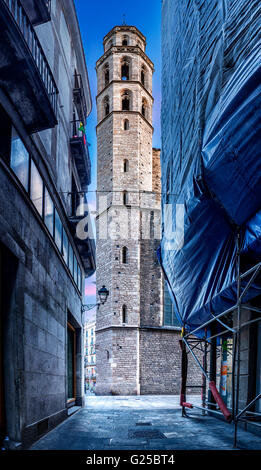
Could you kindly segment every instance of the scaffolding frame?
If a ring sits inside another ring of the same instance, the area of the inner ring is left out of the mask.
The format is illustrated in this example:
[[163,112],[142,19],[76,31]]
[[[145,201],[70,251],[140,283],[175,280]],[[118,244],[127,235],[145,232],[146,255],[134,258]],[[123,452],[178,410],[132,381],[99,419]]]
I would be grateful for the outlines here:
[[[249,418],[261,420],[261,413],[248,410],[261,398],[261,393],[257,394],[243,409],[239,410],[240,372],[241,362],[240,358],[241,350],[241,334],[243,329],[254,323],[261,321],[261,309],[243,304],[243,299],[254,282],[261,270],[261,262],[257,263],[245,272],[241,273],[240,229],[238,229],[236,235],[236,273],[237,297],[235,305],[225,310],[217,315],[211,314],[212,318],[193,330],[187,333],[183,325],[180,343],[182,355],[180,404],[182,408],[182,417],[190,417],[185,410],[194,408],[202,410],[203,415],[216,414],[220,416],[223,414],[227,422],[234,425],[234,434],[233,447],[237,448],[238,432],[238,426],[240,421],[249,422]],[[228,409],[216,387],[216,352],[217,348],[216,341],[218,337],[222,337],[223,335],[233,337],[232,362],[232,407]],[[203,379],[202,384],[193,388],[201,387],[202,391],[202,406],[186,402],[186,389],[192,387],[187,382],[188,354],[191,355],[201,370]],[[258,317],[242,323],[242,311],[245,309],[258,313]],[[207,337],[207,326],[216,326],[216,322],[224,328],[221,332],[212,334]],[[229,314],[233,314],[233,319],[236,320],[236,325],[232,327],[223,322]],[[215,355],[215,366],[213,366],[213,358],[208,372],[208,354],[213,354],[213,350]],[[206,331],[203,338],[198,338],[194,335],[200,330]],[[207,401],[207,382],[211,393],[211,401]],[[200,350],[203,359],[202,363],[196,354],[195,350]],[[241,293],[242,280],[249,278]],[[250,423],[255,425],[254,421]]]

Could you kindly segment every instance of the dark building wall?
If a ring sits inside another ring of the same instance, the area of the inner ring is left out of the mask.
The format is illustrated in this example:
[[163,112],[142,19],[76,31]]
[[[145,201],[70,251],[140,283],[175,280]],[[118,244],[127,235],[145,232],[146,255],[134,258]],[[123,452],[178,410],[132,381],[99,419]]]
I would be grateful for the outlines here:
[[[5,370],[7,433],[12,440],[37,438],[37,429],[27,429],[27,427],[52,415],[56,415],[57,422],[66,416],[67,385],[66,380],[66,327],[68,310],[72,313],[80,328],[81,322],[80,310],[81,299],[55,247],[30,202],[15,186],[11,177],[1,167],[0,174],[0,199],[3,207],[0,213],[1,227],[0,236],[2,253],[10,252],[4,258],[9,265],[14,256],[17,266],[17,273],[10,297],[9,307],[6,311],[4,333],[6,339],[4,352]],[[78,384],[78,398],[82,398],[81,384]]]
[[[73,404],[83,405],[82,322],[81,312],[84,270],[82,260],[69,218],[71,214],[70,194],[73,174],[80,192],[81,186],[78,171],[70,150],[71,127],[73,100],[74,74],[76,70],[81,73],[89,113],[91,108],[87,73],[73,2],[53,1],[51,21],[37,27],[37,32],[59,90],[58,126],[33,134],[27,132],[22,116],[17,113],[16,102],[0,88],[0,118],[6,120],[8,129],[15,128],[20,141],[28,153],[28,176],[34,183],[32,169],[34,164],[39,173],[46,196],[33,196],[32,187],[24,188],[11,163],[11,131],[8,150],[2,144],[7,140],[2,128],[0,135],[0,225],[1,276],[1,301],[4,306],[1,312],[1,344],[3,355],[4,398],[1,402],[5,422],[1,426],[1,437],[7,435],[11,441],[20,442],[25,446],[56,425],[68,415],[67,408]],[[67,400],[67,320],[74,327],[76,339],[75,360],[75,400],[69,404]],[[36,207],[47,207],[47,190],[51,197],[54,208],[53,225],[60,228],[60,232],[53,231],[48,227],[44,214],[38,212]],[[73,259],[77,270],[73,269],[68,260]],[[63,243],[58,239],[62,233]],[[65,245],[67,237],[69,244]]]

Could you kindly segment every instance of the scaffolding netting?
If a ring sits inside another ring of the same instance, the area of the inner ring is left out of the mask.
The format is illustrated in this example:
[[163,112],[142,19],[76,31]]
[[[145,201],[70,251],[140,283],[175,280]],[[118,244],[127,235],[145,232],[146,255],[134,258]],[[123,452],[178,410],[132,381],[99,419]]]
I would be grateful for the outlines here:
[[[163,54],[162,139],[162,168],[163,236],[158,255],[166,276],[178,319],[187,331],[191,331],[221,312],[235,305],[237,300],[236,265],[237,248],[234,235],[241,229],[242,270],[246,270],[261,259],[261,72],[260,22],[261,6],[259,1],[232,0],[228,1],[199,0],[191,2],[163,1],[163,13],[162,50]],[[184,240],[175,245],[171,244],[170,231],[180,236],[182,229],[178,226],[177,207],[184,207]],[[244,298],[244,303],[261,293],[261,279],[257,277]],[[245,287],[249,279],[242,279],[241,290]],[[197,331],[198,336],[203,335],[203,331]]]

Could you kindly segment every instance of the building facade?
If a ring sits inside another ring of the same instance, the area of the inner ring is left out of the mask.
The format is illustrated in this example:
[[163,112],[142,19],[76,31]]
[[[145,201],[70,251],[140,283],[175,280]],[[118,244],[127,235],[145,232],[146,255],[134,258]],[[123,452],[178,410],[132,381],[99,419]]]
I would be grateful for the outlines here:
[[93,393],[95,392],[96,382],[96,336],[95,332],[96,322],[86,323],[84,330],[85,331],[84,336],[84,362],[85,384],[85,393],[89,392]]
[[[163,225],[162,259],[175,298],[176,306],[186,328],[192,332],[201,325],[209,329],[206,365],[210,379],[216,383],[222,397],[234,417],[249,404],[251,405],[241,417],[246,425],[254,426],[254,420],[260,423],[261,364],[260,351],[261,338],[260,315],[260,292],[261,280],[254,268],[260,261],[260,238],[259,234],[260,198],[252,208],[253,194],[258,192],[260,176],[260,159],[258,149],[260,145],[260,81],[257,77],[260,73],[260,39],[258,35],[261,10],[260,2],[226,1],[220,9],[220,3],[209,0],[196,2],[163,0],[162,5],[162,110],[162,203],[172,204],[174,219],[176,202],[184,202],[184,245],[180,251],[170,253],[164,246],[164,233],[170,228],[167,220]],[[209,390],[209,402],[215,399]],[[203,333],[198,330],[196,334],[203,338]],[[248,173],[248,168],[254,171],[254,176]],[[218,314],[222,327],[215,318]],[[209,176],[212,167],[213,181]],[[238,182],[242,176],[243,184]]]
[[87,210],[86,194],[90,180],[90,161],[85,133],[85,121],[91,110],[91,101],[87,70],[74,3],[70,0],[40,1],[14,0],[10,1],[0,0],[0,40],[1,48],[0,71],[0,182],[1,200],[0,217],[1,318],[1,438],[8,435],[11,445],[27,445],[67,417],[69,407],[83,404],[83,342],[81,309],[85,278],[95,271],[95,248],[92,240],[76,235],[77,225]]
[[153,63],[146,54],[146,38],[135,26],[115,26],[104,38],[104,53],[96,65],[98,86],[97,103],[98,122],[97,127],[97,179],[98,201],[97,234],[97,290],[104,284],[109,291],[108,301],[97,310],[96,334],[97,366],[96,394],[164,394],[178,393],[180,381],[179,372],[179,328],[173,319],[164,325],[163,302],[164,297],[163,276],[157,258],[156,251],[160,241],[161,209],[161,193],[160,150],[151,148],[153,135],[152,116],[153,101],[152,90]]

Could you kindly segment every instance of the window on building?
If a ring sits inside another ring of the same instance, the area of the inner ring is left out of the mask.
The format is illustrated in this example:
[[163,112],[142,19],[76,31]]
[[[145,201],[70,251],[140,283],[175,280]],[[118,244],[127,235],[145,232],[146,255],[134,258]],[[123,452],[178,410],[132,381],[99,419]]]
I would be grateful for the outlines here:
[[127,173],[129,170],[129,161],[126,159],[125,158],[123,165],[123,169],[124,173]]
[[128,205],[129,203],[129,196],[127,191],[123,191],[123,203],[124,205]]
[[129,130],[129,121],[130,120],[126,119],[124,121],[124,129],[125,131]]
[[130,78],[130,62],[128,58],[124,58],[121,65],[121,80],[128,81]]
[[13,127],[12,131],[11,150],[11,157],[10,164],[12,169],[23,186],[28,192],[29,189],[29,154],[24,145],[22,141],[18,135],[15,129]]
[[1,105],[0,107],[0,139],[1,143],[0,150],[0,157],[4,159],[6,163],[10,164],[10,152],[11,148],[12,132],[12,126],[11,121],[8,115],[5,111]]
[[107,64],[105,64],[104,69],[104,83],[106,87],[109,83],[110,81],[110,76],[109,65]]
[[74,174],[72,172],[71,179],[71,215],[74,216],[76,215],[78,203],[78,193],[77,186],[75,180]]
[[141,69],[141,82],[144,87],[145,85],[145,69],[143,66]]
[[105,118],[110,112],[110,109],[109,98],[110,97],[106,96],[103,101],[104,110],[104,114]]
[[142,99],[142,103],[141,114],[145,117],[147,117],[147,102],[145,98]]
[[74,277],[73,275],[75,283],[77,284],[78,278],[78,264],[76,256],[74,254]]
[[54,235],[54,204],[52,199],[47,189],[48,188],[45,188],[44,207],[44,220],[45,224],[49,231],[52,236]]
[[80,292],[82,292],[82,272],[80,267],[78,263],[78,280],[77,285]]
[[124,36],[122,40],[122,44],[123,46],[127,46],[128,44],[128,36]]
[[163,319],[163,324],[166,326],[173,326],[180,327],[180,325],[176,317],[174,310],[174,306],[171,300],[171,299],[168,288],[167,281],[164,281],[164,298]]
[[60,252],[62,251],[62,229],[63,229],[61,220],[58,213],[56,209],[55,210],[55,242]]
[[68,237],[66,232],[63,227],[63,257],[66,264],[67,266],[68,264],[68,248],[69,246]]
[[69,269],[72,275],[73,273],[73,257],[74,255],[72,246],[69,241]]
[[128,249],[127,247],[123,247],[122,250],[122,263],[124,264],[128,264],[129,260],[129,254]]
[[126,91],[125,91],[122,96],[122,110],[129,111],[131,109],[130,106],[130,92]]
[[122,307],[122,323],[125,324],[127,323],[127,307],[128,306],[124,305]]
[[38,212],[42,217],[43,213],[43,181],[37,168],[33,160],[31,160],[31,171],[30,192],[30,196],[32,201]]

